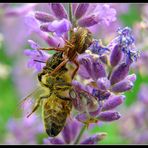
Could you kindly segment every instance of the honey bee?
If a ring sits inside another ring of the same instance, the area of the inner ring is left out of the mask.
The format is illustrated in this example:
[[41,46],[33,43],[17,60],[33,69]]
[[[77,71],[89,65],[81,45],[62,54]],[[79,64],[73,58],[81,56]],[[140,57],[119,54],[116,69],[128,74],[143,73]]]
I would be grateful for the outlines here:
[[[64,127],[66,120],[72,109],[72,102],[69,96],[69,91],[71,88],[71,77],[68,73],[68,68],[67,70],[66,65],[64,65],[56,72],[51,76],[51,74],[49,77],[48,73],[51,73],[63,60],[62,55],[64,54],[61,52],[56,52],[52,57],[47,60],[46,64],[43,68],[42,73],[41,71],[38,75],[38,79],[41,85],[47,92],[48,93],[43,95],[45,96],[41,96],[37,99],[35,104],[30,114],[27,115],[28,118],[32,113],[36,111],[41,104],[42,102],[42,108],[44,125],[46,132],[50,137],[54,137],[58,135]],[[25,97],[24,101],[26,99]]]
[[64,47],[62,48],[37,48],[40,50],[53,50],[63,52],[63,58],[62,62],[58,65],[57,66],[49,75],[51,75],[58,71],[59,69],[69,61],[74,63],[76,66],[76,67],[72,74],[72,79],[73,79],[75,75],[79,68],[79,64],[76,59],[76,56],[77,58],[78,54],[80,54],[84,53],[87,48],[91,45],[92,41],[92,36],[91,32],[87,29],[82,27],[77,27],[75,31],[73,30],[71,30],[71,36],[69,41],[67,40],[64,41],[66,42]]

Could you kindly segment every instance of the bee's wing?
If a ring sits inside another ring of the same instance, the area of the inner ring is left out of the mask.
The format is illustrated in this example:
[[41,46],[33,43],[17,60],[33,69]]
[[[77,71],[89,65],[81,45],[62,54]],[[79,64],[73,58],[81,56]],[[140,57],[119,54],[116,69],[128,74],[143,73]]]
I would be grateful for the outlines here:
[[40,96],[44,90],[40,87],[39,87],[35,89],[31,92],[31,93],[24,98],[18,103],[15,111],[15,115],[16,115],[18,111],[22,112],[22,114],[24,114],[26,116],[31,112],[34,106],[36,101]]
[[39,89],[40,88],[37,88],[34,90],[24,98],[18,103],[18,105],[22,105],[23,104],[33,96]]

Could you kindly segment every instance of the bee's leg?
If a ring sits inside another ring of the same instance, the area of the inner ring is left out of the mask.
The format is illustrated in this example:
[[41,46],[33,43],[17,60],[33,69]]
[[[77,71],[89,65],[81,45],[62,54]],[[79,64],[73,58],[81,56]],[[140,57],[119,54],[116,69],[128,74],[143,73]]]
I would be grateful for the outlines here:
[[30,114],[27,115],[27,118],[34,112],[37,110],[40,105],[40,103],[42,99],[46,99],[51,96],[51,92],[50,94],[46,96],[42,96],[36,101],[35,105]]
[[61,99],[63,100],[67,100],[70,101],[72,100],[68,97],[62,96],[57,93],[56,92],[56,96]]
[[75,46],[69,41],[62,37],[62,39],[66,42],[65,46],[72,48]]
[[75,60],[73,61],[76,66],[76,68],[73,72],[72,75],[72,79],[73,79],[75,75],[79,68],[79,63]]
[[54,87],[58,90],[59,89],[60,89],[64,91],[67,90],[71,89],[72,85],[73,84],[63,81],[59,83],[58,84],[58,85]]
[[86,115],[86,120],[81,122],[85,123],[83,124],[87,124],[86,125],[88,129],[90,123],[97,123],[98,122],[97,118],[94,117],[90,115],[88,108],[88,101],[86,99],[82,98],[84,100],[82,100],[84,104],[84,108],[85,106],[84,111],[84,112]]
[[64,52],[64,49],[62,48],[46,48],[42,47],[44,48],[40,47],[42,48],[38,48],[38,50],[53,50],[57,51]]
[[68,59],[66,59],[58,65],[50,74],[49,72],[49,76],[53,75],[55,72],[56,72],[62,67],[70,60]]

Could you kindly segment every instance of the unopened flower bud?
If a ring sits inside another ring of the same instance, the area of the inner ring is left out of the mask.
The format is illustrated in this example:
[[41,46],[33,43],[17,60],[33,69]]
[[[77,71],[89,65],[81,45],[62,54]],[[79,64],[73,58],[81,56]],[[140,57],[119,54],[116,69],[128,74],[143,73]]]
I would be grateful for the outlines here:
[[55,16],[59,19],[67,18],[67,14],[65,9],[63,5],[59,3],[52,3],[50,4],[51,8],[51,9]]
[[35,12],[35,18],[42,22],[51,22],[56,18],[54,16],[45,12],[40,11],[36,11],[38,12]]
[[64,142],[59,138],[53,138],[48,140],[51,142],[49,143],[54,144],[64,144]]
[[75,14],[74,14],[76,18],[77,19],[81,18],[86,12],[89,6],[89,4],[87,3],[80,3],[77,7],[75,11]]
[[80,113],[82,114],[79,114],[75,117],[78,121],[83,122],[87,121],[89,118],[85,113]]
[[90,16],[86,16],[86,17],[79,20],[78,23],[80,26],[85,27],[90,27],[98,23],[99,19],[98,15],[96,14],[94,14]]
[[128,65],[124,63],[121,64],[115,69],[113,71],[110,78],[111,84],[112,85],[124,79],[127,75],[129,71],[129,65]]
[[99,90],[105,90],[109,88],[110,86],[110,81],[105,77],[101,77],[103,78],[99,78],[96,83],[97,83],[97,86]]
[[107,135],[107,133],[100,133],[96,135],[88,138],[81,142],[81,144],[98,144],[96,143],[104,139]]
[[49,23],[43,23],[40,27],[41,30],[45,32],[49,32],[48,27]]
[[115,46],[112,51],[110,58],[110,62],[113,67],[117,65],[120,61],[122,56],[122,50],[120,49],[120,45],[115,45]]
[[104,102],[102,110],[104,111],[113,109],[120,105],[121,104],[122,104],[125,98],[125,96],[123,95],[119,95],[121,96],[111,96],[108,98],[109,99]]
[[119,93],[124,92],[129,90],[133,87],[133,83],[129,80],[125,79],[126,80],[123,80],[113,85],[111,91],[114,92]]
[[130,74],[132,75],[128,75],[125,79],[127,79],[134,83],[136,80],[136,74]]
[[98,120],[106,122],[115,121],[113,120],[117,120],[122,116],[118,113],[120,112],[110,111],[104,111],[106,112],[101,112],[97,118],[98,118]]

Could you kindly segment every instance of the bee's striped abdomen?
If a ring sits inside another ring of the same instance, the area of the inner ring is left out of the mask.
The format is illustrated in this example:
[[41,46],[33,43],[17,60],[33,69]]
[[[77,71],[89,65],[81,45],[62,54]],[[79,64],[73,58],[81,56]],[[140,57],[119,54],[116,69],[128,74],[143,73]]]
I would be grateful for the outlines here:
[[45,117],[43,117],[45,128],[45,129],[47,133],[50,137],[54,137],[58,135],[65,125],[66,119],[71,110],[72,106],[71,102],[69,101],[62,100],[54,96],[55,97],[51,97],[44,103],[43,112],[43,116]]

